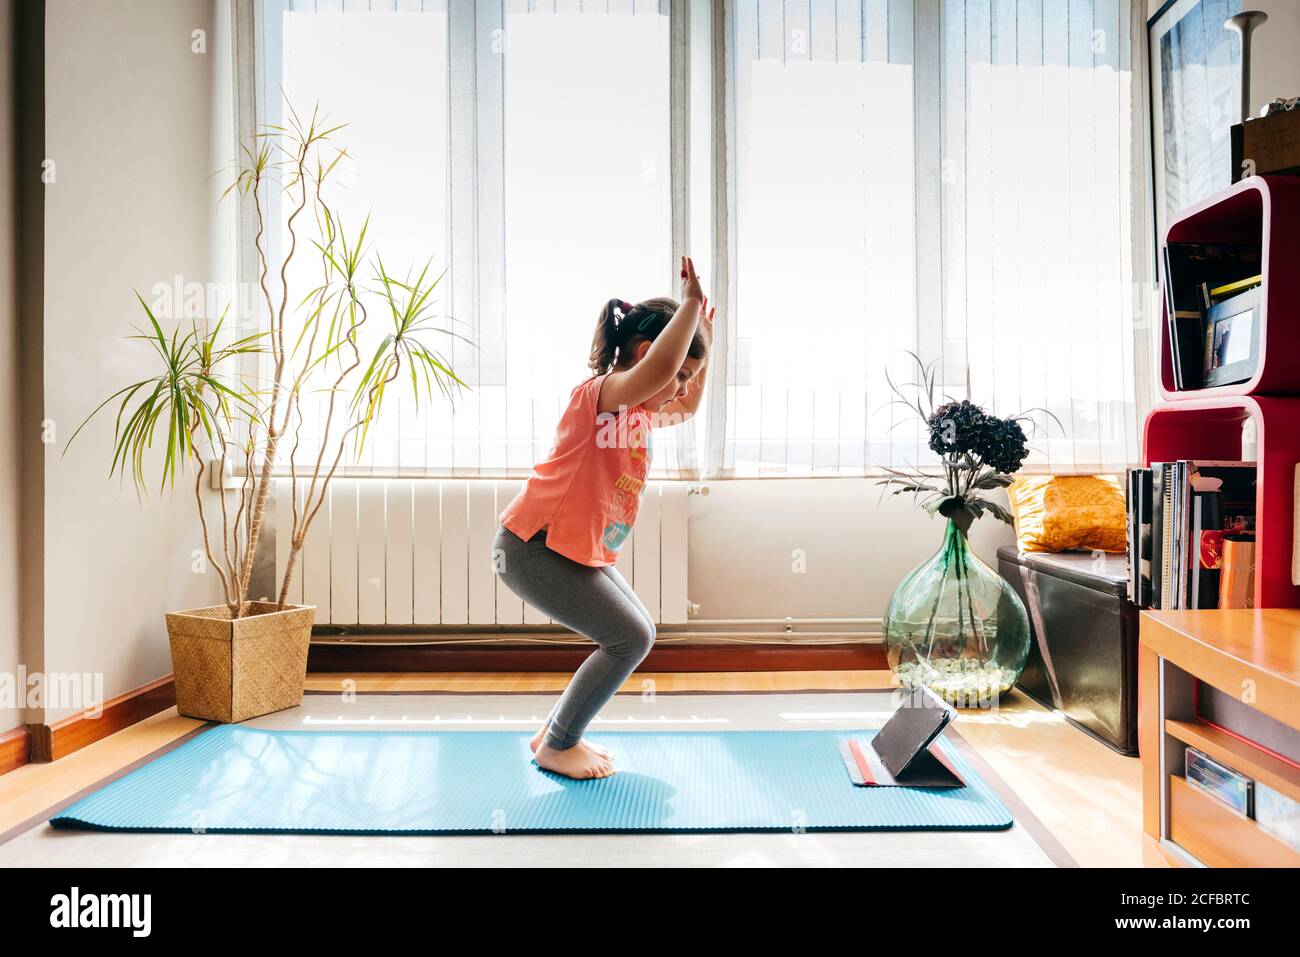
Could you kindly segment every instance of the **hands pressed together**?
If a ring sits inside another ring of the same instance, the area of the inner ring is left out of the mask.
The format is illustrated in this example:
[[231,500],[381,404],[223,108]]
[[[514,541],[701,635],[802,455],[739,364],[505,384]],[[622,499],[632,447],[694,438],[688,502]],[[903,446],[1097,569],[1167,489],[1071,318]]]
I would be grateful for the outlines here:
[[699,322],[709,342],[712,343],[713,331],[714,309],[709,308],[707,296],[703,292],[700,281],[691,258],[684,255],[681,259],[681,298],[683,302],[692,299],[698,299],[701,303]]

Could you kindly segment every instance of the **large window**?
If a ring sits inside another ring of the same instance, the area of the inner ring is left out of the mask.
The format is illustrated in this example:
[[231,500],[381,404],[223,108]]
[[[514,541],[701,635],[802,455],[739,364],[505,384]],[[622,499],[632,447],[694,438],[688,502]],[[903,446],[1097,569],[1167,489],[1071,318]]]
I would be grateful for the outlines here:
[[[354,229],[370,214],[372,240],[390,271],[420,270],[431,255],[433,275],[444,271],[439,304],[447,325],[474,343],[448,342],[456,371],[470,387],[451,405],[417,409],[403,399],[392,404],[374,430],[362,458],[348,463],[354,474],[524,475],[547,450],[570,390],[583,379],[598,312],[611,297],[636,300],[674,291],[670,165],[668,7],[659,3],[436,2],[385,3],[270,0],[257,6],[258,122],[280,126],[289,107],[304,116],[318,104],[331,120],[349,124],[331,138],[347,150],[346,197],[337,210]],[[655,466],[661,477],[694,472],[692,424],[659,438]],[[273,213],[272,251],[287,249],[289,205],[279,202]],[[295,291],[313,288],[315,262],[300,256],[290,276]],[[312,437],[323,418],[324,396],[307,413],[304,433]],[[372,322],[369,337],[377,342],[382,322]],[[299,450],[300,461],[316,451],[309,442]]]
[[471,388],[452,409],[392,407],[355,472],[522,476],[549,447],[561,408],[582,377],[595,316],[604,301],[676,293],[676,254],[694,253],[719,309],[717,349],[702,419],[655,437],[659,476],[840,475],[926,461],[929,452],[890,393],[887,378],[910,380],[908,351],[937,363],[941,391],[990,405],[1002,415],[1045,407],[1056,422],[1034,441],[1036,466],[1085,469],[1120,468],[1136,454],[1133,382],[1131,10],[1126,0],[736,0],[716,19],[710,3],[518,0],[489,3],[269,0],[257,6],[258,120],[278,122],[282,93],[299,110],[316,104],[350,125],[336,136],[356,163],[343,213],[353,223],[372,213],[377,243],[404,268],[433,255],[447,315],[479,348],[457,348],[453,359]]
[[727,314],[730,335],[725,419],[715,443],[714,471],[729,474],[841,474],[891,462],[890,446],[899,439],[884,373],[886,360],[916,348],[913,69],[911,62],[911,10],[886,0],[858,4],[736,3],[729,28],[728,138],[731,144],[727,199],[730,227],[727,246],[732,288]]
[[[367,242],[384,253],[385,268],[404,278],[409,267],[419,271],[431,255],[434,275],[448,267],[450,234],[448,95],[448,26],[445,6],[378,15],[342,11],[341,5],[307,2],[263,4],[258,21],[262,58],[256,119],[260,127],[281,127],[290,123],[290,109],[305,124],[318,109],[321,126],[347,125],[330,137],[330,151],[346,148],[349,157],[340,162],[329,201],[343,231],[355,238],[368,218]],[[435,452],[430,444],[444,415],[417,415],[411,403],[398,396],[375,426],[361,461],[353,467],[389,471],[422,469]],[[272,285],[278,285],[278,264],[290,238],[287,224],[296,198],[269,189],[268,232]],[[308,224],[288,272],[291,308],[322,280],[320,261],[307,241],[315,229]],[[295,455],[300,464],[316,460],[328,396],[319,390],[303,399],[304,442]],[[385,316],[375,315],[368,321],[360,340],[360,353],[369,359],[385,331]],[[289,339],[296,342],[300,324],[290,321]],[[371,269],[364,270],[363,280],[373,284]],[[450,292],[450,281],[443,279],[443,298]]]
[[[479,317],[500,327],[501,376],[479,392],[480,419],[473,433],[490,441],[479,445],[486,469],[525,472],[550,449],[558,416],[573,387],[582,380],[599,309],[612,297],[634,301],[673,291],[670,189],[668,20],[657,7],[606,12],[604,3],[584,4],[584,12],[547,12],[545,5],[520,4],[505,17],[504,96],[500,142],[503,155],[500,196],[479,201],[501,205],[500,230],[487,245],[497,258],[492,302],[480,304]],[[676,468],[663,442],[655,464],[662,470]],[[503,448],[490,440],[500,434],[508,439]]]
[[913,421],[887,384],[915,381],[909,350],[937,366],[939,394],[981,402],[1003,416],[1041,407],[1048,428],[1034,437],[1031,464],[1071,469],[1122,468],[1136,453],[1132,346],[1130,9],[1120,0],[871,0],[859,3],[764,0],[734,4],[728,28],[729,229],[725,246],[731,270],[727,377],[708,464],[714,475],[858,474],[871,467],[923,463],[930,457]]

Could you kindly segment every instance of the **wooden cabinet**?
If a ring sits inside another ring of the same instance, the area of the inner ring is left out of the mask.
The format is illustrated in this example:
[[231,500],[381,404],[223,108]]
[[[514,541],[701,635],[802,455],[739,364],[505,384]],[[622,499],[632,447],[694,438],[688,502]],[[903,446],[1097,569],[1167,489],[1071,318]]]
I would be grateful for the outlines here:
[[1142,614],[1139,641],[1139,750],[1142,763],[1144,831],[1172,863],[1246,867],[1275,866],[1300,867],[1300,853],[1187,781],[1183,777],[1184,754],[1188,745],[1295,800],[1300,800],[1300,769],[1291,761],[1198,718],[1196,707],[1197,681],[1237,696],[1267,716],[1292,728],[1300,728],[1300,609],[1261,609],[1253,610],[1148,611]]

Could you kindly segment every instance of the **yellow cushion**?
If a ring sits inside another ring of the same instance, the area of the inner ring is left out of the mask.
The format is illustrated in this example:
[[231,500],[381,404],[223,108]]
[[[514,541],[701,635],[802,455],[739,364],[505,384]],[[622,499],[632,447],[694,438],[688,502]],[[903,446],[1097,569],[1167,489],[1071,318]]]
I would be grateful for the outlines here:
[[1125,497],[1118,479],[1106,476],[1023,476],[1014,480],[1007,490],[1021,551],[1057,552],[1072,549],[1100,550],[1110,552],[1124,552],[1126,548],[1126,510]]

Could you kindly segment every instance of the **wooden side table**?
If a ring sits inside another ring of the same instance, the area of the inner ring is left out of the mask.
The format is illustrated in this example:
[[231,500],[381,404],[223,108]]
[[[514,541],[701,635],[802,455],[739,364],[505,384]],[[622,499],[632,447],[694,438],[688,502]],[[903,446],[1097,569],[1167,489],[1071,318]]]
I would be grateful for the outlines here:
[[1143,831],[1169,862],[1179,866],[1300,866],[1300,853],[1240,814],[1186,782],[1183,772],[1186,747],[1190,746],[1293,799],[1300,800],[1300,767],[1198,718],[1195,702],[1197,680],[1237,697],[1256,710],[1292,728],[1300,728],[1300,609],[1258,609],[1254,610],[1217,610],[1145,611],[1141,617],[1139,643],[1139,744],[1143,783]]

